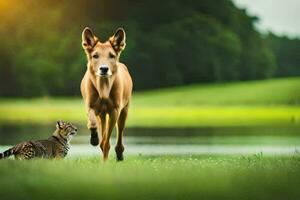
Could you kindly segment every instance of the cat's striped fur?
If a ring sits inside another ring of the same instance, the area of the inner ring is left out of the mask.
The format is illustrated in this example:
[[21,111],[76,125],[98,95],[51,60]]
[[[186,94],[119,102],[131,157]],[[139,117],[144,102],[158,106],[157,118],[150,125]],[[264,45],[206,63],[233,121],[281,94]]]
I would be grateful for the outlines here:
[[21,143],[7,150],[0,154],[0,159],[10,157],[8,156],[14,155],[16,159],[21,159],[44,158],[62,158],[66,156],[68,152],[70,144],[69,143],[73,135],[77,134],[77,127],[70,123],[61,121],[57,121],[56,129],[51,137],[47,139],[43,140],[29,141]]

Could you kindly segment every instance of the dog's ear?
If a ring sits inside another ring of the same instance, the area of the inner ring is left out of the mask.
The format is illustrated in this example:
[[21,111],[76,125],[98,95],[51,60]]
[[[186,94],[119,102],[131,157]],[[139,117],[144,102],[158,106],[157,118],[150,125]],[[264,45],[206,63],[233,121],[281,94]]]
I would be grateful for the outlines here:
[[83,30],[82,35],[82,45],[85,50],[92,50],[94,46],[95,46],[98,41],[97,37],[94,36],[96,35],[94,35],[92,30],[88,27],[87,27]]
[[110,37],[109,41],[111,44],[116,53],[118,54],[123,50],[125,49],[126,44],[125,39],[126,41],[126,36],[125,32],[123,28],[118,28],[115,33],[112,37]]

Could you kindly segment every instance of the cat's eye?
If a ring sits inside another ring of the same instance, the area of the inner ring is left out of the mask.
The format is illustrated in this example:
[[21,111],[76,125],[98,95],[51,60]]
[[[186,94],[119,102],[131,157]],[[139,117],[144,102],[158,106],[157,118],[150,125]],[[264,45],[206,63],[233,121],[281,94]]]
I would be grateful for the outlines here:
[[92,57],[95,59],[98,59],[99,57],[99,55],[98,54],[94,54]]
[[110,52],[109,54],[109,58],[114,59],[116,56],[112,53]]

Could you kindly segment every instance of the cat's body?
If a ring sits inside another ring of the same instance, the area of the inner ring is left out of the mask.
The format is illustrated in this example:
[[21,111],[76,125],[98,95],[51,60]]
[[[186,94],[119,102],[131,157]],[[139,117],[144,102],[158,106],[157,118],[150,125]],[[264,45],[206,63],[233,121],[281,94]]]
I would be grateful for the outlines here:
[[66,156],[68,152],[69,148],[69,144],[66,142],[59,139],[54,136],[51,137],[45,140],[29,141],[18,144],[15,146],[3,152],[3,156],[2,157],[0,153],[0,158],[3,157],[8,157],[12,155],[14,155],[16,159],[21,159],[42,158],[62,158]]
[[59,121],[57,124],[57,128],[51,137],[47,139],[43,140],[29,141],[20,143],[9,149],[0,154],[0,159],[8,157],[14,155],[16,159],[21,159],[44,158],[63,158],[67,155],[69,148],[70,144],[69,143],[73,135],[75,135],[77,131],[76,127],[70,123]]

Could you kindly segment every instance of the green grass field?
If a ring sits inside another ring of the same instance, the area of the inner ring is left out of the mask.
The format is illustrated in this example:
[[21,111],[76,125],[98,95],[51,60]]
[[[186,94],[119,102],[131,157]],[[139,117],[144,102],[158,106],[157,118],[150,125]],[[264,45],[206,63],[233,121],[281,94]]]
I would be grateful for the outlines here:
[[[270,199],[274,200],[291,199],[300,199],[300,157],[296,150],[293,155],[285,156],[267,156],[260,154],[249,156],[194,155],[154,156],[127,156],[125,152],[125,162],[115,162],[112,147],[109,161],[105,163],[101,162],[100,157],[69,157],[63,160],[44,160],[16,161],[9,159],[0,161],[0,200],[24,199],[63,200],[130,199],[182,200],[203,199]],[[270,132],[269,127],[280,130],[291,127],[297,131],[300,124],[300,78],[287,78],[262,81],[255,81],[236,83],[199,85],[134,93],[128,123],[128,127],[222,127],[251,127],[254,131],[260,127],[259,131]],[[35,125],[52,124],[59,118],[83,125],[86,121],[83,103],[80,98],[35,98],[33,99],[0,99],[0,127],[4,124],[31,124]],[[298,145],[298,137],[295,133],[287,145]],[[277,143],[270,137],[266,137],[267,144]],[[256,143],[257,138],[253,136],[250,142]],[[278,142],[283,142],[278,137]],[[242,145],[239,140],[237,144]]]
[[[193,127],[214,126],[218,127],[235,126],[292,126],[300,124],[300,78],[286,78],[261,81],[254,81],[235,83],[217,84],[195,85],[183,87],[156,90],[144,92],[134,92],[133,99],[127,126],[131,127]],[[13,123],[49,124],[58,119],[62,119],[85,125],[86,121],[83,103],[80,98],[39,98],[37,99],[0,99],[0,124]]]
[[18,161],[6,160],[0,162],[0,188],[0,196],[2,200],[23,199],[40,199],[47,200],[53,199],[57,200],[64,199],[80,200],[101,199],[158,199],[169,200],[180,199],[184,200],[199,199],[273,199],[300,199],[300,162],[298,155],[287,157],[266,157],[259,154],[247,157],[237,157],[233,156],[227,157],[206,156],[146,157],[141,156],[128,158],[125,162],[119,163],[112,160],[104,164],[99,162],[99,158],[85,158],[44,161],[46,160]]

